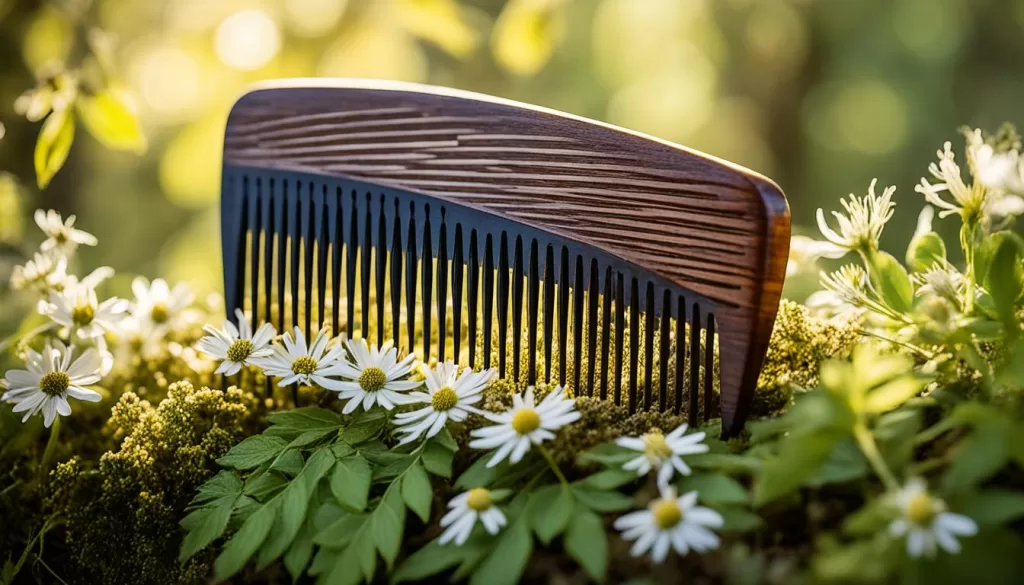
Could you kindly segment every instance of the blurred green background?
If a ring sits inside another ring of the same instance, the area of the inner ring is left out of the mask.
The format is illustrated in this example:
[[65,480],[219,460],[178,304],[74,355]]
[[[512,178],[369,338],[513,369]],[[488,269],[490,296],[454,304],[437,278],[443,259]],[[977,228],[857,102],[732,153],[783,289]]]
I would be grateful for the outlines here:
[[[0,234],[7,245],[33,233],[29,217],[36,206],[78,214],[80,227],[100,236],[100,247],[81,251],[83,268],[106,264],[123,273],[185,279],[202,291],[220,290],[217,208],[221,140],[226,113],[248,83],[261,79],[300,76],[356,76],[418,81],[478,91],[559,109],[644,131],[742,164],[776,179],[789,197],[797,233],[814,234],[813,212],[850,192],[863,193],[872,178],[897,186],[897,215],[882,241],[900,257],[923,201],[912,189],[945,139],[961,145],[958,129],[964,123],[991,129],[1006,120],[1020,123],[1024,93],[1024,0],[55,0],[0,0],[0,173]],[[66,165],[44,192],[36,189],[32,150],[40,127],[15,114],[13,104],[50,62],[75,59],[86,31],[95,27],[113,34],[116,79],[130,94],[150,145],[143,156],[107,150],[80,130]],[[0,272],[5,283],[12,260]],[[956,232],[951,219],[942,231]]]

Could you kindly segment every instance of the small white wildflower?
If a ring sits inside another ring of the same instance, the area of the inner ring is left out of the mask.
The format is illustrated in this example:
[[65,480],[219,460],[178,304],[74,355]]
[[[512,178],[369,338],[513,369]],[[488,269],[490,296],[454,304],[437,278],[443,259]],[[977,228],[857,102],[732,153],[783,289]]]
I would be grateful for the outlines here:
[[866,273],[859,264],[848,264],[831,273],[822,273],[820,282],[822,287],[843,302],[855,306],[862,305],[868,297],[865,291],[869,285]]
[[52,345],[48,342],[40,354],[28,348],[26,360],[26,370],[15,369],[7,371],[2,383],[7,390],[0,398],[4,402],[14,403],[13,412],[25,412],[23,422],[36,413],[43,412],[44,426],[50,427],[57,415],[68,416],[72,413],[67,397],[93,402],[101,400],[100,394],[85,387],[99,382],[101,378],[102,360],[98,352],[90,348],[72,362],[73,350],[66,347],[59,341],[54,341]]
[[122,320],[117,333],[120,341],[117,345],[117,362],[128,364],[137,356],[147,359],[153,359],[159,356],[166,349],[166,345],[163,341],[163,330],[148,320],[141,320],[129,315]]
[[477,437],[468,444],[473,449],[496,449],[494,456],[487,462],[487,467],[494,467],[507,458],[512,463],[518,463],[533,445],[539,445],[543,442],[555,438],[555,432],[565,425],[577,420],[582,416],[575,409],[575,399],[565,398],[563,387],[557,386],[540,404],[535,405],[533,387],[527,388],[524,395],[513,394],[513,405],[511,409],[499,414],[485,413],[486,418],[498,424],[473,430],[470,436]]
[[962,273],[954,266],[944,259],[936,262],[925,272],[914,274],[912,278],[917,285],[916,296],[924,296],[935,295],[950,301],[958,310],[962,310],[963,304],[963,298],[966,293],[966,280]]
[[222,330],[207,324],[203,329],[209,334],[198,341],[199,349],[213,358],[222,362],[215,372],[217,374],[233,375],[240,371],[243,365],[253,364],[255,360],[268,357],[273,351],[269,346],[277,332],[271,323],[262,323],[254,333],[251,324],[241,309],[236,309],[237,326],[229,320],[225,319]]
[[285,386],[295,383],[306,385],[316,385],[326,389],[328,383],[327,372],[338,363],[343,350],[338,346],[328,349],[330,340],[327,328],[321,329],[314,337],[308,347],[304,335],[299,327],[295,327],[293,332],[285,332],[281,340],[283,344],[275,343],[271,354],[266,357],[252,359],[251,363],[263,368],[266,375],[281,378],[278,386]]
[[411,412],[396,414],[395,420],[400,432],[406,433],[399,444],[411,442],[422,436],[429,438],[441,431],[449,420],[460,422],[464,421],[470,413],[479,413],[480,411],[471,406],[482,399],[482,392],[497,375],[496,368],[478,372],[467,369],[459,376],[458,365],[451,361],[437,364],[434,368],[422,367],[428,392],[413,392],[409,394],[410,400],[428,405]]
[[27,261],[24,266],[15,266],[12,272],[10,283],[12,290],[23,290],[31,288],[45,294],[52,288],[51,281],[63,283],[67,275],[67,257],[48,254],[35,253],[33,259]]
[[445,529],[439,540],[439,544],[443,545],[453,541],[456,546],[461,546],[466,542],[478,520],[489,534],[493,535],[498,533],[507,523],[506,517],[495,504],[501,494],[482,488],[474,488],[451,499],[448,504],[449,510],[440,522],[440,526]]
[[80,245],[94,246],[98,243],[96,237],[84,231],[73,228],[76,218],[73,214],[65,220],[54,210],[44,211],[38,208],[34,215],[34,220],[38,226],[48,237],[40,246],[41,251],[48,252],[52,250],[64,254],[70,254]]
[[886,224],[893,215],[895,205],[891,200],[896,187],[887,187],[879,197],[874,191],[878,179],[873,179],[869,187],[868,194],[862,198],[850,193],[849,200],[841,198],[840,202],[846,211],[846,215],[833,210],[832,214],[838,222],[838,233],[827,225],[823,209],[819,208],[816,215],[819,229],[827,241],[841,248],[854,251],[877,251],[879,238]]
[[984,141],[980,130],[976,129],[968,134],[969,149],[973,150],[974,168],[976,179],[987,187],[1008,193],[1024,194],[1024,156],[1021,156],[1018,137],[1010,141],[1014,144],[999,148]]
[[839,258],[846,254],[848,250],[828,241],[817,240],[804,236],[797,235],[791,238],[787,268],[787,277],[791,276],[809,268],[820,258]]
[[659,429],[655,429],[639,437],[621,437],[614,442],[621,447],[642,452],[639,456],[632,459],[623,465],[623,469],[636,472],[641,476],[646,475],[653,470],[657,471],[658,486],[667,487],[675,471],[683,475],[691,475],[691,470],[683,460],[682,456],[701,453],[706,453],[709,449],[708,445],[702,443],[706,436],[704,431],[686,435],[688,425],[683,423],[666,436]]
[[630,551],[635,558],[651,551],[651,558],[657,563],[664,562],[671,547],[680,555],[687,555],[691,549],[699,553],[715,549],[720,545],[720,539],[712,530],[724,526],[724,519],[718,512],[706,507],[697,506],[698,493],[694,490],[677,498],[673,488],[662,488],[660,497],[652,501],[648,508],[624,515],[614,522],[614,527],[621,532],[622,538],[628,541],[635,541]]
[[405,393],[420,386],[422,382],[404,379],[411,373],[416,359],[414,354],[410,354],[400,361],[397,358],[398,351],[390,339],[379,348],[371,347],[364,338],[345,341],[348,351],[354,361],[350,361],[342,354],[337,364],[324,375],[339,376],[345,380],[327,380],[323,388],[339,392],[339,399],[347,399],[348,402],[343,409],[343,413],[351,413],[361,405],[365,411],[377,404],[390,411],[396,405],[409,403],[409,398]]
[[[980,177],[979,156],[983,163],[989,148],[983,141],[979,130],[975,130],[967,135],[967,158],[975,181],[968,186],[963,179],[960,167],[956,164],[950,141],[945,142],[942,150],[937,152],[939,161],[928,166],[929,173],[939,182],[932,184],[924,177],[914,189],[923,195],[928,202],[940,209],[939,217],[943,218],[953,214],[959,214],[966,223],[986,223],[996,219],[1024,213],[1024,199],[997,189],[989,188]],[[949,199],[943,197],[948,192]]]
[[946,505],[942,500],[928,494],[926,483],[919,478],[911,478],[895,496],[902,515],[889,525],[889,533],[896,538],[906,536],[907,552],[911,557],[934,556],[937,551],[937,546],[952,554],[959,553],[961,549],[957,537],[974,536],[978,530],[976,523],[969,517],[946,511]]
[[158,327],[174,329],[182,325],[187,319],[189,309],[194,299],[194,293],[183,283],[179,283],[172,289],[164,279],[156,279],[151,282],[141,276],[132,281],[132,289],[135,297],[132,315],[141,321],[147,321]]
[[51,291],[48,302],[41,306],[41,312],[49,316],[57,323],[71,330],[81,339],[90,339],[103,336],[105,332],[117,332],[123,315],[128,307],[128,301],[117,298],[111,298],[99,303],[95,292],[91,287],[75,286],[59,292]]

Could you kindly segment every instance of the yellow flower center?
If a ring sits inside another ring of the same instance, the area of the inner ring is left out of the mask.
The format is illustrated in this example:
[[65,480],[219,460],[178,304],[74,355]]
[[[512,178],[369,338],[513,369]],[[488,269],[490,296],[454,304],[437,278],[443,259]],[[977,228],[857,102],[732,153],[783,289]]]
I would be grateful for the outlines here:
[[95,316],[95,310],[90,304],[86,303],[87,304],[77,304],[72,310],[72,320],[75,325],[80,326],[85,326],[91,323]]
[[155,303],[151,309],[150,316],[152,321],[157,324],[162,324],[167,322],[170,317],[170,311],[166,304],[162,303]]
[[293,361],[292,370],[295,374],[310,375],[315,372],[318,364],[316,360],[309,356],[301,356]]
[[227,351],[227,359],[234,362],[242,362],[250,356],[254,348],[254,346],[251,341],[243,339],[239,339],[230,346]]
[[540,420],[539,416],[534,409],[524,408],[518,411],[513,417],[511,424],[514,430],[521,435],[526,435],[534,431],[540,427]]
[[436,411],[446,411],[456,406],[458,399],[456,392],[450,386],[444,386],[432,395],[432,408]]
[[657,429],[655,429],[650,432],[642,436],[646,455],[650,460],[662,461],[670,457],[673,453],[662,432]]
[[63,244],[67,243],[70,239],[70,235],[68,229],[64,227],[62,227],[55,230],[53,234],[54,240],[59,244]]
[[381,389],[388,382],[388,378],[382,369],[371,366],[363,370],[363,374],[359,374],[359,387],[368,392],[375,392]]
[[675,499],[658,499],[651,506],[651,510],[655,524],[662,530],[667,530],[677,525],[683,519],[683,512]]
[[928,526],[937,514],[939,510],[934,499],[927,494],[922,492],[912,497],[906,509],[906,515],[910,522],[918,526]]
[[474,511],[482,512],[490,508],[492,504],[489,490],[482,488],[475,488],[469,491],[469,496],[467,500],[467,506]]
[[50,396],[58,396],[64,393],[70,385],[70,379],[67,373],[63,372],[50,372],[41,377],[39,385],[41,390],[46,394]]

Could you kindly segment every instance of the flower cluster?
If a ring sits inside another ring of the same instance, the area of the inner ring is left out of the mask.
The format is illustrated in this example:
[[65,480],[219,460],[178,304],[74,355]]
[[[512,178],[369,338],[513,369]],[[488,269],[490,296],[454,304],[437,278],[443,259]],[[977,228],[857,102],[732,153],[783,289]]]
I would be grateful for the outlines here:
[[[67,398],[90,401],[99,401],[102,395],[87,387],[98,383],[110,373],[115,363],[114,350],[122,347],[144,354],[160,351],[162,342],[200,319],[200,315],[192,306],[195,296],[183,283],[172,288],[162,279],[151,281],[137,277],[132,284],[134,300],[100,296],[98,289],[114,272],[110,267],[101,267],[82,278],[68,272],[79,246],[95,246],[98,238],[75,227],[75,215],[64,219],[57,211],[37,210],[33,218],[46,237],[30,261],[14,269],[11,279],[11,289],[35,293],[37,300],[37,311],[49,321],[20,339],[19,346],[26,368],[9,370],[1,382],[7,390],[0,399],[14,404],[14,411],[31,415],[41,413],[48,428],[59,415],[66,416],[72,412]],[[41,351],[32,350],[32,344],[42,344]]]

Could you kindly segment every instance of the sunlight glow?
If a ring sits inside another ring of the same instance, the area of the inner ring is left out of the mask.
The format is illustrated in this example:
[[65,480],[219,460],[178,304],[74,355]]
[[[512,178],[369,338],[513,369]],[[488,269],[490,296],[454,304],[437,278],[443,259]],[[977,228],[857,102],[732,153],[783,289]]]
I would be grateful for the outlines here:
[[255,70],[264,66],[274,58],[280,49],[281,43],[281,36],[277,25],[267,13],[259,10],[249,9],[234,13],[221,22],[215,34],[215,50],[218,57],[223,63],[233,68],[245,71]]

